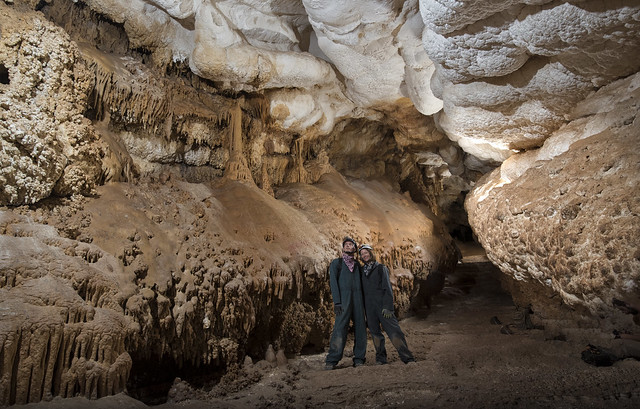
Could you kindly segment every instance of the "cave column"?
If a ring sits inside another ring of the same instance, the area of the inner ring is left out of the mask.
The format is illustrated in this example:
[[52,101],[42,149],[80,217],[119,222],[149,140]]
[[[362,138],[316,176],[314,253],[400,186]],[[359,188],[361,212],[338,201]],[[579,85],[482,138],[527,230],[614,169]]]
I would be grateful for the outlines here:
[[226,166],[224,176],[225,178],[233,180],[248,181],[254,183],[252,176],[247,164],[246,159],[243,153],[242,126],[242,110],[241,106],[244,100],[240,99],[230,112],[231,124],[231,128],[229,144],[229,159]]

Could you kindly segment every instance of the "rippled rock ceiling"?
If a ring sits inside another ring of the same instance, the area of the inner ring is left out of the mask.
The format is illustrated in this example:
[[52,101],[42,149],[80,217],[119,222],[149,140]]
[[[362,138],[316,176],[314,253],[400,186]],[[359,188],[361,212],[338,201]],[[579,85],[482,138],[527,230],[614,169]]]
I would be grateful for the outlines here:
[[442,276],[454,268],[459,256],[452,238],[477,239],[504,274],[515,301],[551,319],[590,320],[595,327],[625,323],[610,307],[611,298],[640,297],[639,191],[640,2],[517,0],[491,1],[204,1],[6,0],[0,4],[0,340],[0,405],[40,401],[56,395],[98,397],[122,391],[137,363],[185,367],[234,365],[247,354],[260,357],[270,342],[291,354],[310,347],[321,351],[333,319],[325,269],[346,233],[377,248],[380,259],[392,266],[398,313],[405,315],[442,287]]

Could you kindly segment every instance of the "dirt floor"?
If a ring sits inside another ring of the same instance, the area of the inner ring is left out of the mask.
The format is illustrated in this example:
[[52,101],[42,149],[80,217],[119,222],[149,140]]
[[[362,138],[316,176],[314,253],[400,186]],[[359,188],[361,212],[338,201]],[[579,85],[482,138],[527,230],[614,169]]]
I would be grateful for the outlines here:
[[[389,365],[375,366],[373,344],[368,342],[367,363],[364,367],[353,368],[347,355],[333,371],[324,371],[324,354],[299,356],[278,367],[265,361],[250,362],[231,372],[215,385],[194,386],[177,378],[168,394],[168,401],[156,407],[164,409],[213,407],[217,408],[276,407],[307,408],[319,407],[334,408],[354,407],[443,408],[640,408],[640,362],[632,359],[620,361],[609,367],[595,367],[582,362],[580,353],[586,345],[583,341],[550,339],[548,331],[541,329],[520,330],[512,326],[512,335],[500,332],[503,325],[491,323],[494,316],[503,324],[512,322],[519,314],[509,295],[503,292],[496,277],[499,273],[487,263],[464,264],[450,279],[448,287],[433,300],[431,310],[420,311],[416,316],[400,321],[409,345],[417,359],[417,363],[405,365],[399,360],[396,352],[388,341]],[[147,408],[147,405],[124,394],[93,401],[77,398],[25,405],[30,408]],[[346,352],[349,356],[352,343],[347,345]]]

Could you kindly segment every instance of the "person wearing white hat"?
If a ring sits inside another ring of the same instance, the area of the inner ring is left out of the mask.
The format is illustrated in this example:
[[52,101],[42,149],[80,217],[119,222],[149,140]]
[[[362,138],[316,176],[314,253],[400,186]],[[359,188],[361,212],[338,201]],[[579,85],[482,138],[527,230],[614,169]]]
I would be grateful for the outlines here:
[[365,244],[360,247],[359,251],[360,257],[364,264],[363,269],[362,282],[367,323],[368,328],[373,340],[376,353],[376,363],[382,365],[387,363],[387,355],[384,336],[381,330],[381,326],[398,352],[400,358],[404,363],[415,362],[415,358],[407,346],[406,338],[400,327],[394,312],[393,293],[389,276],[389,269],[376,261],[372,247]]

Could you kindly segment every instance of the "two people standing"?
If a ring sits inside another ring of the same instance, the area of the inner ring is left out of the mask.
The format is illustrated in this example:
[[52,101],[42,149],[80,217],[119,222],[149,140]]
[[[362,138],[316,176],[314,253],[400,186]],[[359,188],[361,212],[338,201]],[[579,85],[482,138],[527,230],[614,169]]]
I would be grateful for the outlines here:
[[333,260],[330,266],[330,283],[336,317],[330,343],[330,348],[325,361],[325,369],[334,369],[343,355],[349,323],[353,320],[355,333],[353,356],[354,367],[364,365],[366,352],[366,337],[365,320],[373,339],[376,352],[376,363],[381,365],[388,363],[384,336],[381,331],[381,326],[398,352],[400,359],[405,363],[416,362],[407,345],[405,337],[394,314],[393,295],[388,268],[376,261],[371,245],[362,245],[359,252],[364,265],[362,266],[354,257],[357,246],[355,241],[347,236],[342,241],[343,251],[342,257]]

